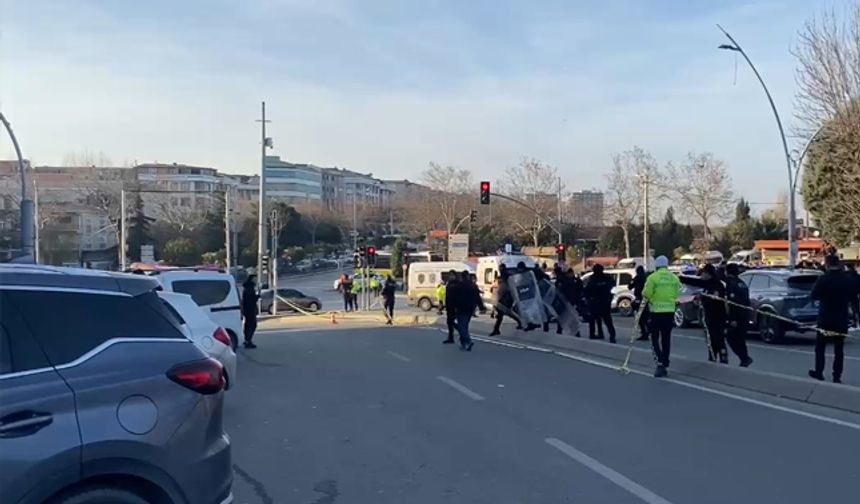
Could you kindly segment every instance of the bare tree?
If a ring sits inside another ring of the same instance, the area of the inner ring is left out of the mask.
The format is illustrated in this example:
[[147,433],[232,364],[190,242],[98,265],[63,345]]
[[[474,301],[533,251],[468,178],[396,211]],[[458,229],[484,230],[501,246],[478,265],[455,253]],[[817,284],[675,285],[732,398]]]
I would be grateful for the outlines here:
[[711,224],[716,220],[728,218],[732,212],[734,201],[731,179],[723,162],[709,153],[694,154],[690,153],[679,169],[669,163],[663,188],[675,201],[679,202],[679,209],[690,218],[695,218],[702,222],[704,231],[704,238],[709,241],[712,239]]
[[[472,176],[469,170],[455,168],[451,165],[443,166],[432,161],[427,169],[422,174],[422,180],[431,189],[431,193],[427,199],[427,205],[429,212],[422,220],[436,222],[441,222],[448,235],[457,233],[468,217],[470,208],[470,202],[474,197],[476,189],[472,181]],[[424,205],[417,205],[415,209],[419,209]]]
[[178,198],[186,197],[190,199],[193,195],[184,194],[154,193],[148,193],[145,199],[147,205],[152,205],[154,210],[150,215],[182,232],[189,231],[193,231],[203,225],[206,220],[207,211],[196,208],[190,204],[184,206]]
[[797,79],[799,85],[797,115],[804,124],[807,138],[822,125],[827,123],[838,135],[847,131],[857,135],[860,123],[860,59],[860,4],[854,3],[845,21],[840,21],[832,10],[821,17],[810,20],[799,33],[799,41],[794,53],[798,60]]
[[557,214],[559,193],[559,180],[557,168],[546,165],[534,158],[523,158],[518,165],[507,169],[505,173],[505,179],[498,182],[501,192],[505,195],[525,203],[529,208],[516,205],[509,205],[507,216],[517,231],[528,234],[532,241],[534,246],[540,246],[539,237],[542,231],[551,225]]
[[85,149],[80,151],[66,153],[63,157],[63,165],[70,167],[105,167],[112,166],[112,162],[104,153],[100,151],[96,153]]
[[607,181],[606,204],[605,213],[611,224],[619,227],[623,233],[626,257],[631,257],[630,236],[630,228],[638,218],[643,206],[643,186],[640,178],[646,173],[650,171],[652,177],[656,177],[657,167],[656,162],[650,154],[638,146],[634,146],[633,149],[612,156],[613,165],[612,169],[606,177]]

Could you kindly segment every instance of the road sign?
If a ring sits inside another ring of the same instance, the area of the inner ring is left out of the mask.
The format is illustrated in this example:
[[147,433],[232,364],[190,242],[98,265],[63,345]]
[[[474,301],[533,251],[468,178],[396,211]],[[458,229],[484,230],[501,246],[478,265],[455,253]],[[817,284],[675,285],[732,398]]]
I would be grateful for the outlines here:
[[141,245],[140,256],[142,263],[149,264],[155,264],[154,253],[154,245]]
[[512,252],[512,246],[510,243],[506,243],[504,249],[506,254],[511,254]]
[[448,242],[448,261],[459,261],[464,262],[468,260],[469,246],[469,234],[450,234]]

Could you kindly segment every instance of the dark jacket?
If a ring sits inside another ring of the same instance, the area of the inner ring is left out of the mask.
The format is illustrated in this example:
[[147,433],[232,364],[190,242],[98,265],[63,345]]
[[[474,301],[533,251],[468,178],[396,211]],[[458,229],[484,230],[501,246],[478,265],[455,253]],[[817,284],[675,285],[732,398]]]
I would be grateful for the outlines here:
[[474,313],[476,308],[485,309],[480,293],[476,285],[470,282],[458,282],[448,285],[446,292],[446,309],[453,310],[455,314],[470,313]]
[[732,303],[727,303],[727,315],[730,321],[748,321],[751,316],[751,311],[744,308],[742,306],[751,307],[749,289],[746,283],[738,277],[729,275],[725,279],[726,291],[726,299]]
[[559,293],[564,297],[567,302],[573,306],[577,305],[581,301],[582,293],[582,282],[576,277],[564,274],[562,274],[556,278],[556,287]]
[[382,289],[381,294],[387,304],[393,304],[395,300],[396,282],[387,279]]
[[584,287],[584,295],[589,304],[595,307],[609,308],[613,297],[612,290],[615,286],[615,282],[614,277],[601,272],[602,273],[593,273],[587,280]]
[[[701,296],[701,305],[707,321],[725,320],[726,312],[725,300],[727,293],[727,289],[724,283],[715,277],[705,280],[704,278],[681,275],[679,277],[682,284],[691,285],[702,289],[703,294],[707,294],[707,296]],[[708,296],[714,296],[720,299],[716,299]]]
[[258,303],[259,297],[256,292],[254,284],[243,284],[243,290],[241,303],[242,315],[249,318],[256,318],[258,313]]
[[849,324],[849,307],[856,299],[858,292],[858,284],[855,278],[849,273],[842,270],[829,270],[818,278],[812,289],[811,298],[819,301],[818,327],[839,332],[847,332]]
[[642,294],[647,278],[647,274],[643,273],[644,274],[636,274],[628,286],[628,289],[632,290],[634,295],[635,300],[640,301],[642,300]]

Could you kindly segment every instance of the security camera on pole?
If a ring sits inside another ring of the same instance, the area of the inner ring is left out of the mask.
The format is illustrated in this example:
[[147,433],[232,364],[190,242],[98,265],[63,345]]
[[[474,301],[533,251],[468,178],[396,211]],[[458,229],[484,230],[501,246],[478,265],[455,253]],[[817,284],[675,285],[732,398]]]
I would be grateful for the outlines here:
[[[258,275],[257,289],[258,297],[261,292],[263,263],[263,258],[266,254],[266,208],[265,202],[266,180],[266,148],[272,148],[273,144],[272,139],[266,136],[266,124],[272,121],[266,120],[266,113],[265,100],[262,103],[262,116],[256,121],[261,123],[261,162],[260,183],[258,209],[258,244],[257,277]],[[258,312],[262,312],[262,302],[258,301]]]

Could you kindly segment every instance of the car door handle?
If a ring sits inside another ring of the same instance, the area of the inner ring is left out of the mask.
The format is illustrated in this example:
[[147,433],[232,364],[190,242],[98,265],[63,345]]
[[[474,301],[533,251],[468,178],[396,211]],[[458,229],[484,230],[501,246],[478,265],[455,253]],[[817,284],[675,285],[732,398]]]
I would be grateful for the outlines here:
[[53,416],[49,413],[28,410],[9,414],[0,419],[0,438],[12,438],[28,436],[34,434],[43,428],[49,426],[53,421]]

